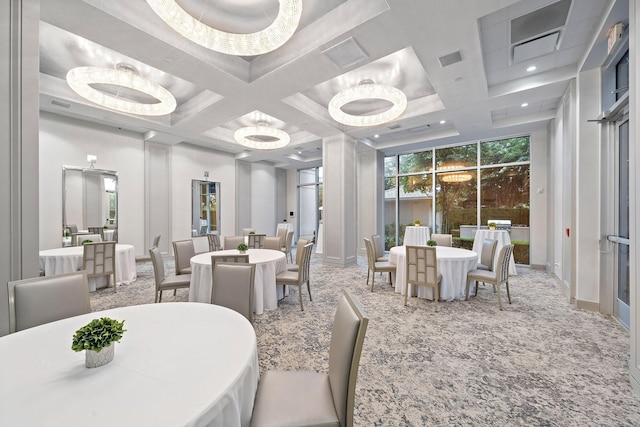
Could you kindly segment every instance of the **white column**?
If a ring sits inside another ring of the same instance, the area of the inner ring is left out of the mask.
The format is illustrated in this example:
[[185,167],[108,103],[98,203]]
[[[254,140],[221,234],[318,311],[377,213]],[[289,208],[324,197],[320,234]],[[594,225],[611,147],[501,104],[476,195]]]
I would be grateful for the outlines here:
[[363,238],[368,238],[375,234],[379,234],[384,237],[383,209],[384,203],[384,153],[373,149],[358,154],[357,181],[358,204],[357,206],[358,216],[357,214],[358,228],[357,247],[360,252],[366,252]]
[[8,334],[8,303],[6,285],[8,281],[38,276],[39,216],[38,187],[39,59],[39,0],[12,0],[0,2],[0,55],[3,59],[0,64],[0,198],[3,202],[0,208],[0,300],[0,336]]
[[357,257],[356,190],[356,142],[345,134],[323,139],[323,165],[324,169],[323,198],[324,246],[323,251],[324,263],[343,267],[357,263]]

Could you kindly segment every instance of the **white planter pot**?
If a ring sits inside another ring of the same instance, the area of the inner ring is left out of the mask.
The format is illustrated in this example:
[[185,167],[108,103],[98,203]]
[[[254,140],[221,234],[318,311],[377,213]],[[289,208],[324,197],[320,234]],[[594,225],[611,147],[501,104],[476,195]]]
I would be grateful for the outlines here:
[[115,341],[112,344],[104,348],[99,352],[88,350],[85,351],[85,364],[87,368],[93,368],[102,366],[112,361],[114,357],[115,349]]

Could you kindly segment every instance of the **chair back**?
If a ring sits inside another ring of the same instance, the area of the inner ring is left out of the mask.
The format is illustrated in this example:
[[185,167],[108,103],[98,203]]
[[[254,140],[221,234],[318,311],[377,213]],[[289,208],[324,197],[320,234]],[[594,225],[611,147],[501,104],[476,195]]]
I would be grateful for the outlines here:
[[498,241],[495,239],[484,239],[482,245],[481,253],[480,258],[480,264],[487,268],[489,271],[493,271],[493,266],[495,254],[496,249]]
[[359,302],[346,291],[341,295],[335,315],[331,336],[329,358],[329,380],[335,408],[341,426],[352,426],[356,383],[360,357],[368,324],[368,318]]
[[91,312],[87,274],[84,271],[8,282],[9,312],[9,332],[11,333],[58,320]]
[[303,247],[303,251],[302,262],[299,266],[298,272],[299,278],[299,283],[301,284],[305,283],[309,281],[310,273],[310,260],[312,252],[313,247],[313,243],[309,243]]
[[259,249],[263,248],[264,244],[264,238],[267,236],[264,234],[249,234],[248,237],[248,247],[251,248],[255,249]]
[[509,265],[514,246],[512,243],[508,245],[504,245],[501,249],[498,256],[496,268],[496,278],[497,286],[507,281],[508,277]]
[[256,233],[254,228],[244,228],[242,229],[243,237],[246,236],[247,236],[252,232]]
[[406,265],[407,283],[412,285],[437,287],[438,283],[437,261],[436,248],[427,246],[406,246]]
[[108,276],[113,275],[114,285],[115,287],[116,259],[116,242],[99,242],[97,243],[87,243],[83,245],[83,270],[85,270],[88,278],[92,278],[102,276]]
[[297,241],[296,248],[297,248],[296,253],[296,264],[299,265],[301,264],[304,252],[303,248],[309,243],[311,243],[310,240],[301,238]]
[[253,321],[254,301],[253,303],[255,271],[255,264],[241,263],[216,262],[212,267],[212,296],[211,303],[229,308],[243,315],[251,322]]
[[164,263],[162,257],[159,247],[154,247],[148,250],[152,261],[156,286],[156,290],[158,289],[160,284],[164,281],[165,277]]
[[280,238],[280,248],[284,247],[286,243],[287,229],[285,228],[278,228],[276,234],[276,236]]
[[209,251],[213,252],[214,251],[218,251],[222,249],[220,241],[220,238],[218,234],[208,234]]
[[104,238],[103,227],[88,227],[88,230],[89,234],[96,234],[100,235],[102,240],[104,240]]
[[431,234],[430,239],[435,241],[437,242],[437,246],[444,246],[451,247],[452,245],[452,235],[450,234]]
[[244,237],[242,236],[233,236],[229,237],[225,237],[224,240],[224,249],[227,250],[233,249],[237,249],[237,246],[243,243],[244,243]]
[[376,234],[377,235],[372,235],[370,239],[374,247],[376,259],[383,257],[384,257],[384,246],[383,241],[381,236]]
[[189,240],[173,241],[173,246],[175,261],[175,274],[177,275],[186,273],[185,270],[190,268],[190,260],[195,254],[195,250],[193,242],[190,238]]
[[264,245],[263,246],[264,249],[268,249],[280,251],[282,246],[281,244],[282,242],[281,238],[278,236],[266,236],[263,241]]
[[78,229],[76,224],[68,224],[65,228],[69,229],[70,233],[78,233]]
[[375,250],[372,245],[370,239],[364,238],[365,245],[367,254],[367,258],[369,269],[373,269],[375,266]]
[[288,231],[286,235],[285,243],[283,246],[284,249],[285,247],[285,252],[288,253],[290,253],[292,248],[292,241],[294,236],[294,232],[292,231]]
[[157,247],[159,246],[160,238],[161,240],[161,235],[157,235],[154,239],[152,245],[152,249],[153,247]]
[[77,242],[77,246],[79,246],[83,244],[83,242],[88,241],[95,243],[96,242],[102,242],[103,240],[101,236],[101,234],[77,234],[76,237]]
[[212,268],[216,266],[214,265],[219,262],[232,263],[249,263],[249,254],[241,254],[233,255],[229,255],[212,255],[211,260]]

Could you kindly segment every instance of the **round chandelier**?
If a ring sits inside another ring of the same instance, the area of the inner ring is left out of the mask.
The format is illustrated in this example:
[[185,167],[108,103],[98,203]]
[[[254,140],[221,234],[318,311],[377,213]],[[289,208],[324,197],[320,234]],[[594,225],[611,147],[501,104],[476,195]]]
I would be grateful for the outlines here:
[[298,26],[302,11],[302,0],[279,0],[279,13],[273,22],[266,28],[258,32],[242,34],[231,33],[215,29],[204,24],[192,16],[179,6],[175,0],[146,0],[155,13],[169,26],[186,38],[206,48],[219,52],[231,55],[246,56],[260,55],[274,50],[280,47],[291,38]]
[[[169,114],[176,109],[176,99],[168,90],[153,82],[138,75],[133,67],[125,64],[118,64],[116,69],[93,67],[77,67],[72,69],[67,73],[66,78],[68,84],[72,90],[82,97],[94,103],[107,108],[125,113],[140,115],[156,116]],[[159,102],[151,103],[145,103],[124,99],[98,90],[92,87],[91,84],[104,84],[118,86],[138,91],[156,99]]]
[[[328,107],[328,111],[332,118],[340,123],[351,126],[373,126],[383,124],[393,120],[400,116],[405,111],[407,104],[407,99],[405,94],[400,90],[394,87],[390,86],[376,84],[370,80],[364,80],[357,85],[336,94],[329,103]],[[369,99],[380,99],[385,100],[391,103],[392,107],[380,113],[367,115],[354,115],[346,113],[342,109],[343,106],[351,102]]]
[[[449,183],[458,183],[470,181],[473,177],[471,171],[465,170],[461,171],[453,172],[438,173],[438,177],[441,181]],[[463,165],[449,165],[447,166],[442,166],[438,168],[438,171],[458,169],[464,167]]]
[[269,127],[265,124],[260,123],[255,126],[244,127],[237,130],[234,135],[234,138],[239,144],[252,149],[269,150],[276,149],[284,147],[289,144],[290,140],[289,134],[279,129]]

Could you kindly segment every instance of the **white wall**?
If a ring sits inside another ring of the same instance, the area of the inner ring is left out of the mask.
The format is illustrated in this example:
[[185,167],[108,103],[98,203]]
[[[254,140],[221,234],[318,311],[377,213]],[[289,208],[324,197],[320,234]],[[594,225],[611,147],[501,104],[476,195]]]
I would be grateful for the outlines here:
[[547,225],[548,194],[547,190],[548,184],[547,180],[548,174],[547,128],[531,132],[530,138],[531,156],[530,181],[530,265],[538,267],[545,268],[547,261]]
[[96,168],[118,171],[118,232],[119,242],[134,245],[138,256],[144,252],[144,145],[141,135],[135,133],[42,112],[40,116],[39,181],[39,224],[40,228],[39,243],[40,250],[61,247],[62,225],[62,165],[87,167],[86,156],[92,154],[97,156]]
[[271,235],[275,234],[277,223],[283,219],[276,217],[276,186],[277,182],[276,175],[276,168],[262,163],[251,163],[251,192],[252,196],[251,203],[251,227],[255,229],[256,233]]

